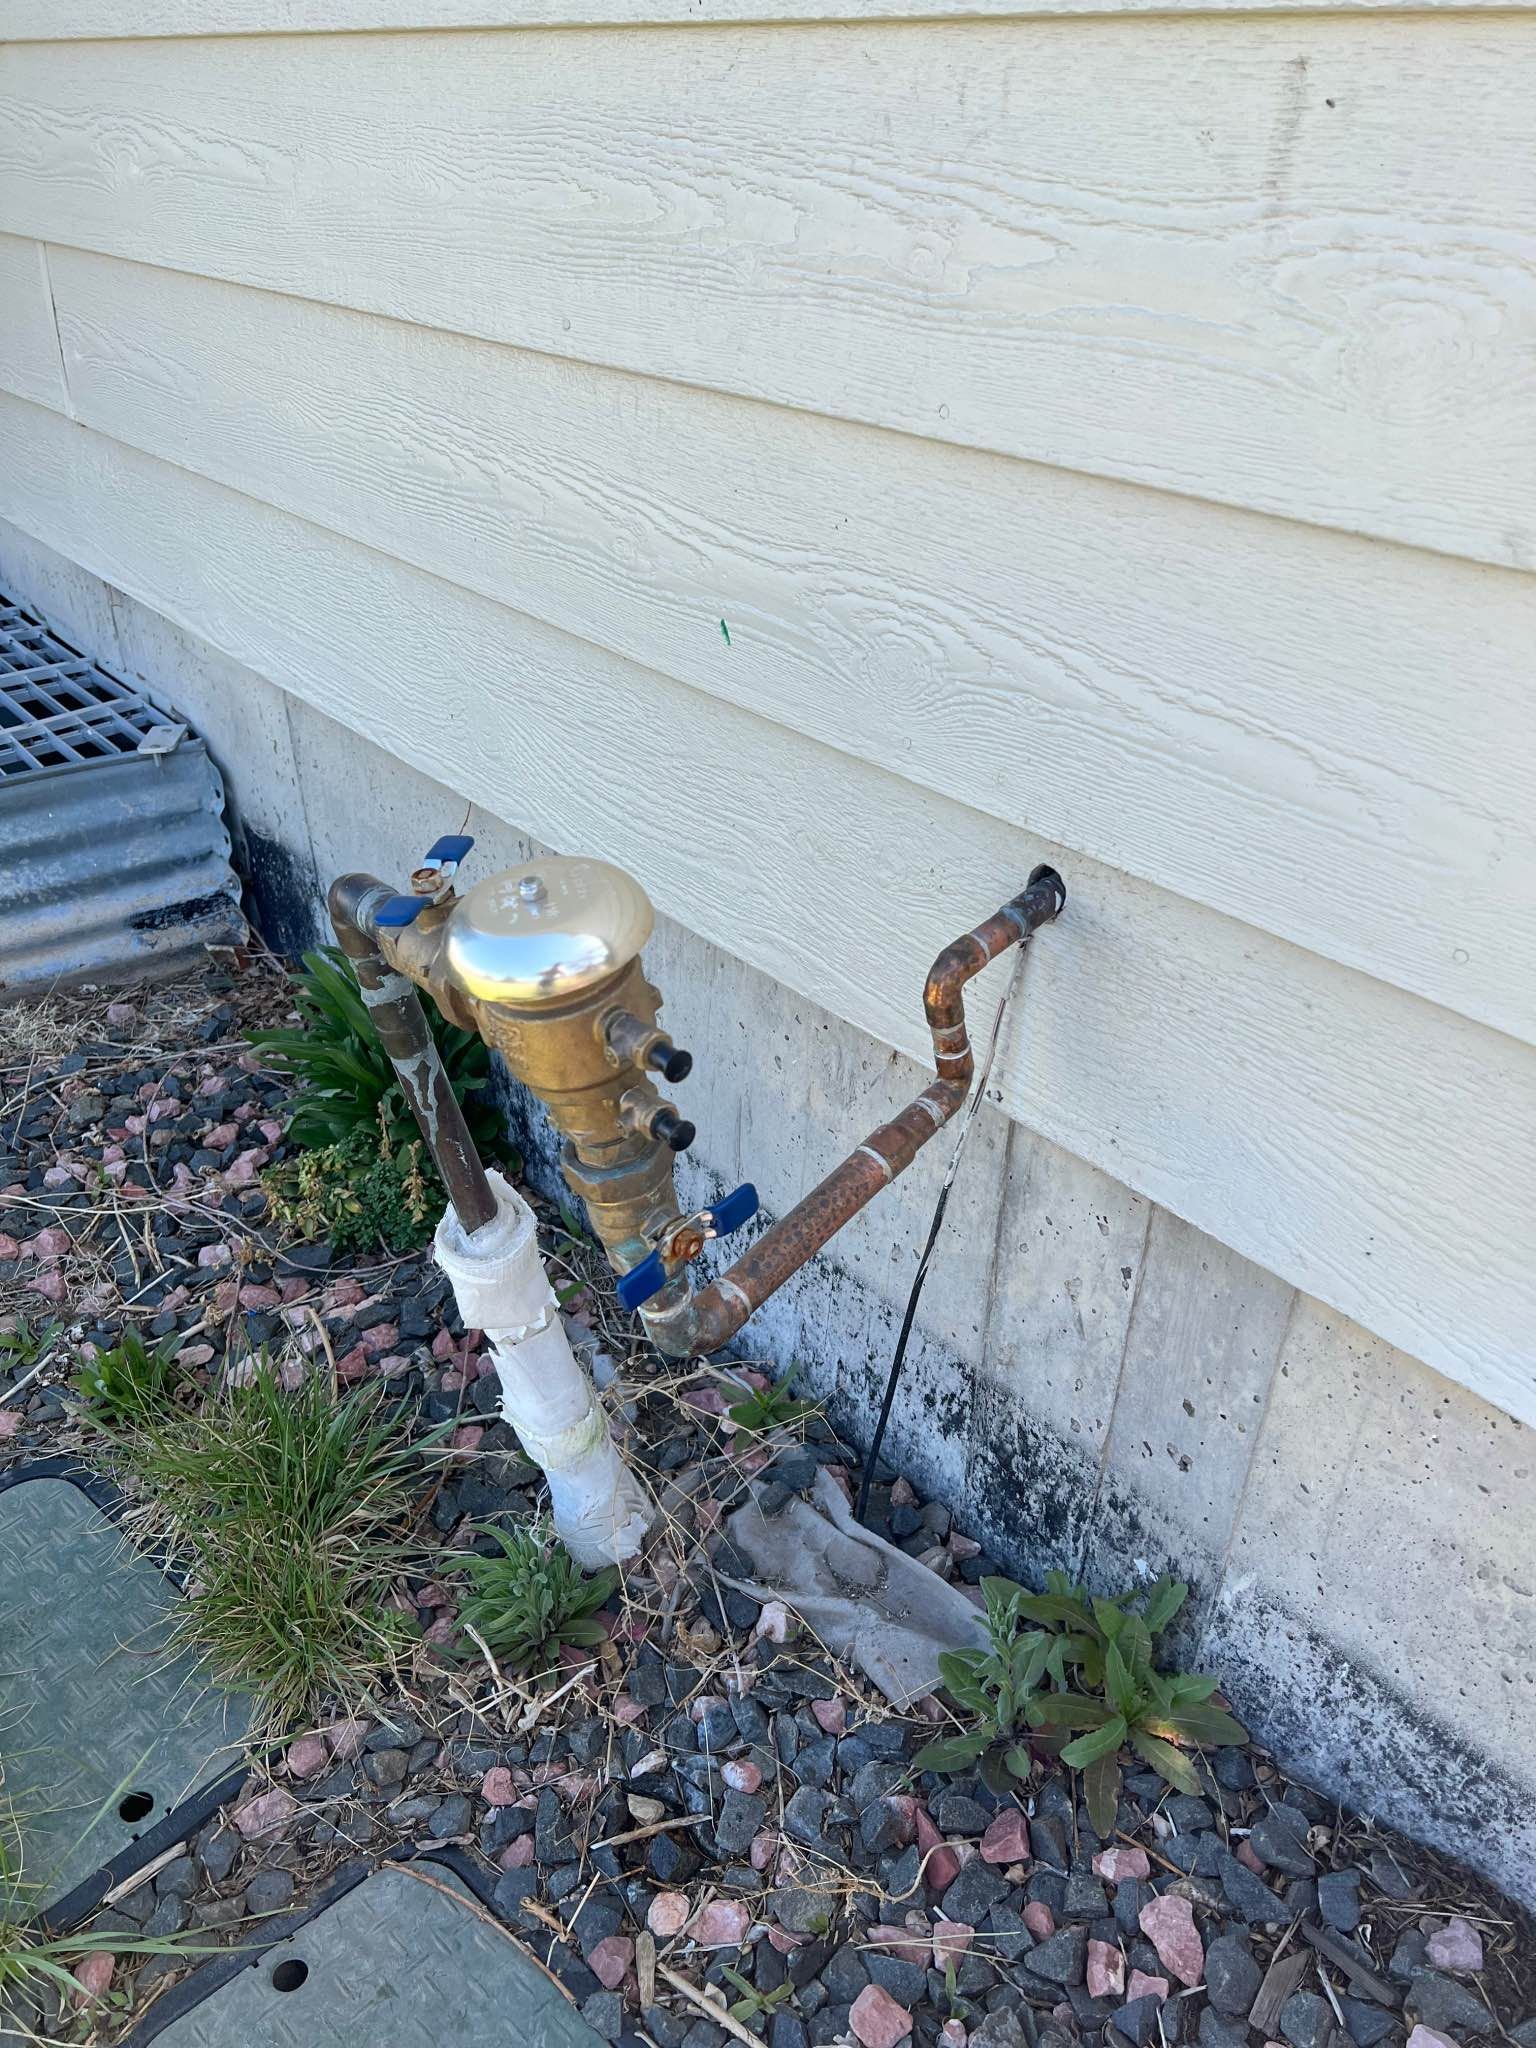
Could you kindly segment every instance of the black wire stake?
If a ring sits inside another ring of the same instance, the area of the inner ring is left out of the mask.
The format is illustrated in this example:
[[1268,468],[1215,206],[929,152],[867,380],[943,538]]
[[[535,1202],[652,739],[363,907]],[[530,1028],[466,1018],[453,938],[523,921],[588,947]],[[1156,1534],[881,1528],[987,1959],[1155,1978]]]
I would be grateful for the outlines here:
[[1021,977],[1028,938],[1020,944],[1010,979],[998,1002],[983,1063],[974,1090],[962,1114],[953,1151],[936,1203],[927,1236],[907,1302],[872,1441],[864,1463],[855,1508],[855,1520],[864,1523],[873,1478],[896,1393],[919,1300],[944,1219],[965,1143],[985,1095],[999,1041],[1004,1015]]

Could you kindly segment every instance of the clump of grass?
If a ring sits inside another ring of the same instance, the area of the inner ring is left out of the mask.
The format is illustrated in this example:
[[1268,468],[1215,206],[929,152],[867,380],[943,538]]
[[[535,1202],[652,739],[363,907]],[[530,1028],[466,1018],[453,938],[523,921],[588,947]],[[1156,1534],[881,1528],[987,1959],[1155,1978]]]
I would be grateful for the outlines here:
[[[555,1674],[561,1646],[594,1647],[606,1639],[606,1629],[595,1617],[618,1583],[618,1571],[610,1566],[587,1578],[562,1545],[553,1541],[543,1524],[508,1530],[493,1526],[488,1531],[500,1547],[501,1556],[466,1555],[465,1566],[473,1591],[461,1607],[459,1621],[509,1670],[542,1678]],[[467,1645],[460,1654],[476,1654]]]
[[178,1388],[189,1383],[190,1375],[177,1361],[175,1353],[183,1338],[175,1333],[156,1345],[147,1345],[136,1327],[125,1327],[117,1344],[101,1352],[75,1374],[71,1385],[80,1402],[80,1417],[111,1434],[141,1428],[172,1405]]
[[122,1441],[121,1461],[188,1575],[189,1593],[177,1620],[176,1645],[194,1651],[220,1685],[254,1695],[259,1726],[297,1725],[312,1719],[327,1702],[356,1703],[395,1661],[415,1632],[414,1623],[386,1604],[396,1576],[420,1551],[409,1535],[413,1493],[420,1480],[420,1450],[405,1443],[377,1395],[366,1390],[337,1398],[328,1377],[312,1370],[294,1390],[284,1389],[264,1353],[243,1385],[227,1384],[200,1409],[156,1415]]

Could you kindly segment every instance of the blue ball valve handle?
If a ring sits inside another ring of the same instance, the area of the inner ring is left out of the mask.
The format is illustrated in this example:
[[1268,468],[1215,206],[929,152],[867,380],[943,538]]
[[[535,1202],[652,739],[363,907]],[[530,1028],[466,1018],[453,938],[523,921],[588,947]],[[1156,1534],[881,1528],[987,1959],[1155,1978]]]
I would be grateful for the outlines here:
[[707,1236],[717,1237],[731,1234],[751,1220],[758,1210],[759,1201],[755,1185],[743,1184],[702,1213],[708,1224]]
[[[729,1235],[744,1225],[758,1212],[758,1194],[753,1184],[743,1184],[718,1202],[681,1223],[669,1227],[665,1235],[669,1243],[687,1235],[692,1224],[705,1239]],[[634,1312],[660,1291],[684,1260],[669,1263],[661,1247],[617,1279],[616,1292],[623,1307]]]
[[446,835],[435,841],[413,874],[413,893],[392,895],[373,913],[373,923],[391,930],[409,926],[429,904],[438,901],[449,892],[458,867],[467,856],[475,843],[473,838],[465,835]]

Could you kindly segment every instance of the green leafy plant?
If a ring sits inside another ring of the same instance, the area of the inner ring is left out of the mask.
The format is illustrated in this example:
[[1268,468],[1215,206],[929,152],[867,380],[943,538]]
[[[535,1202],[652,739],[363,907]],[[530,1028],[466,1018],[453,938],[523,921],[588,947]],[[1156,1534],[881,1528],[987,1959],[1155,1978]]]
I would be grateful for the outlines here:
[[[467,1554],[464,1561],[473,1595],[461,1605],[459,1618],[467,1633],[472,1629],[497,1660],[514,1671],[544,1678],[554,1674],[561,1645],[592,1647],[604,1641],[607,1631],[595,1617],[618,1583],[618,1571],[609,1566],[586,1579],[568,1552],[539,1524],[511,1530],[491,1526],[488,1531],[501,1549],[498,1557]],[[459,1651],[464,1656],[476,1655],[472,1640]]]
[[[290,1107],[288,1134],[299,1146],[322,1149],[361,1131],[371,1136],[382,1118],[393,1145],[403,1147],[417,1137],[417,1126],[358,987],[352,965],[337,947],[308,951],[294,983],[294,1004],[300,1016],[299,1028],[249,1033],[249,1042],[273,1064],[307,1084]],[[450,1025],[430,1001],[423,1005],[440,1058],[478,1146],[494,1154],[503,1149],[500,1121],[493,1105],[472,1099],[489,1081],[489,1052],[479,1036]]]
[[411,1251],[426,1241],[444,1207],[445,1193],[419,1137],[397,1146],[386,1126],[387,1111],[381,1102],[377,1133],[358,1127],[339,1140],[268,1168],[261,1177],[274,1221],[303,1240],[328,1238],[338,1254]]
[[295,1388],[284,1387],[264,1352],[243,1384],[227,1384],[199,1409],[159,1415],[124,1440],[118,1463],[125,1478],[142,1494],[188,1576],[190,1595],[178,1612],[177,1642],[194,1650],[221,1684],[255,1695],[259,1725],[307,1725],[327,1702],[355,1703],[416,1633],[410,1620],[387,1603],[397,1575],[422,1554],[410,1533],[412,1498],[420,1480],[420,1453],[434,1447],[439,1431],[409,1446],[375,1392],[361,1391],[338,1398],[327,1375],[312,1369]]
[[38,1328],[25,1314],[19,1313],[14,1317],[14,1328],[0,1331],[0,1368],[11,1370],[27,1370],[46,1356],[62,1333],[65,1325],[56,1318]]
[[1210,1704],[1217,1680],[1188,1674],[1160,1674],[1153,1666],[1153,1639],[1175,1620],[1189,1593],[1184,1583],[1162,1578],[1143,1595],[1095,1597],[1060,1573],[1052,1573],[1044,1593],[1036,1595],[1000,1577],[982,1581],[990,1648],[947,1653],[939,1659],[941,1676],[956,1703],[978,1718],[973,1730],[933,1742],[914,1759],[917,1768],[951,1772],[975,1763],[994,1790],[1031,1772],[1027,1730],[1038,1740],[1060,1744],[1061,1760],[1082,1771],[1090,1818],[1102,1837],[1112,1832],[1121,1783],[1119,1752],[1128,1742],[1142,1760],[1179,1790],[1195,1793],[1199,1784],[1182,1747],[1226,1746],[1247,1741],[1247,1730],[1223,1708]]
[[189,1382],[189,1374],[176,1362],[176,1350],[184,1338],[174,1333],[157,1345],[147,1345],[140,1331],[131,1325],[124,1328],[117,1344],[102,1352],[77,1372],[72,1381],[83,1419],[109,1431],[132,1428],[173,1403],[178,1387]]
[[747,1392],[741,1400],[727,1409],[728,1418],[740,1429],[759,1435],[795,1421],[814,1411],[816,1403],[795,1397],[790,1393],[793,1373],[778,1382]]
[[733,1966],[722,1963],[722,1974],[742,1995],[732,2002],[728,2009],[731,2017],[750,2028],[760,2017],[771,2017],[793,1993],[794,1985],[787,1979],[770,1990],[761,1991]]

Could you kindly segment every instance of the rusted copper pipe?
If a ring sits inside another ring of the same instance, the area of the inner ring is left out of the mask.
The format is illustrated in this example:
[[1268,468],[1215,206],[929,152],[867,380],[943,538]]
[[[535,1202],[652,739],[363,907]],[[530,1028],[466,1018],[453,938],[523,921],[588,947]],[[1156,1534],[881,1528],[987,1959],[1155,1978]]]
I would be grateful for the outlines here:
[[[1058,916],[1066,900],[1065,886],[1053,869],[1035,869],[1026,888],[970,933],[945,948],[930,970],[923,997],[940,1077],[890,1121],[882,1125],[710,1286],[666,1317],[666,1348],[686,1357],[709,1354],[728,1342],[751,1314],[911,1163],[918,1151],[964,1104],[973,1078],[974,1061],[966,1029],[963,989],[988,963]],[[652,1313],[652,1329],[660,1339],[664,1318]]]
[[362,996],[458,1217],[467,1231],[474,1232],[494,1220],[496,1203],[472,1137],[440,1059],[413,982],[385,962],[370,924],[372,912],[392,893],[385,884],[364,873],[337,878],[328,894],[328,911],[340,946],[353,966]]

